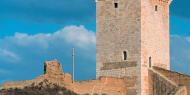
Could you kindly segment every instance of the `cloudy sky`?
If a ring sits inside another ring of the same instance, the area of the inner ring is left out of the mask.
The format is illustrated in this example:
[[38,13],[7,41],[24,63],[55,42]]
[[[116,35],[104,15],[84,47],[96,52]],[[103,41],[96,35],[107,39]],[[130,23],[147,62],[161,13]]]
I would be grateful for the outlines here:
[[[96,37],[95,32],[96,32],[95,17],[95,4],[94,0],[0,0],[0,84],[4,81],[11,80],[21,80],[32,79],[39,75],[43,73],[43,62],[46,60],[58,59],[62,64],[65,72],[71,72],[71,61],[72,57],[71,55],[72,47],[76,48],[76,79],[78,80],[91,79],[95,78],[95,65],[96,61],[95,56],[96,49],[95,45],[96,41]],[[183,73],[190,74],[190,69],[189,71],[190,63],[190,11],[189,0],[173,0],[173,3],[171,5],[170,18],[171,50],[171,69],[174,70],[179,71]]]

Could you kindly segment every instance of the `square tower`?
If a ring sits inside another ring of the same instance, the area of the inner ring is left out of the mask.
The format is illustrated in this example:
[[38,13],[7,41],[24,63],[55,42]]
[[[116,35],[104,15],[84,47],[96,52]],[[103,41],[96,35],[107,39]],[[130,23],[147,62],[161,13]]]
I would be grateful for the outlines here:
[[56,60],[51,60],[53,61],[46,61],[44,64],[44,74],[49,75],[62,75],[63,73],[62,67],[60,63]]
[[96,20],[97,28],[97,56],[96,54],[97,59],[96,74],[97,78],[102,76],[123,77],[130,79],[135,80],[133,86],[129,87],[128,91],[133,93],[135,95],[148,95],[148,68],[152,66],[156,66],[168,69],[170,68],[169,45],[169,10],[170,0],[96,0],[96,14],[97,22]]

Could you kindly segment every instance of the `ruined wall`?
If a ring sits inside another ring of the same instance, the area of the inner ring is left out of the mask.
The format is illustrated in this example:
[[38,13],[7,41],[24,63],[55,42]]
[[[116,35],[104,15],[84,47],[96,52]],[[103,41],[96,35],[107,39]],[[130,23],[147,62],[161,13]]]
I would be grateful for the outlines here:
[[[97,46],[96,44],[97,49],[97,53],[96,57],[97,59],[96,74],[97,78],[101,76],[105,76],[122,77],[126,76],[129,77],[136,77],[137,79],[135,86],[134,84],[134,89],[140,93],[140,86],[136,84],[140,84],[140,31],[140,0],[97,0],[96,5],[96,15],[97,19],[96,23],[97,27]],[[127,53],[127,60],[124,60],[123,52],[126,51]],[[135,64],[131,66],[126,64],[130,63],[131,61]],[[118,7],[116,8],[115,9],[115,4],[116,2]],[[112,63],[117,63],[113,65]]]
[[63,86],[70,90],[75,92],[81,95],[116,95],[137,95],[137,93],[135,89],[134,90],[134,86],[136,83],[136,78],[134,77],[117,78],[111,77],[102,77],[96,80],[92,80],[82,81],[72,83],[71,81],[56,79],[48,78],[47,76],[43,76],[43,77],[37,79],[24,81],[12,82],[8,82],[3,85],[4,90],[5,89],[12,88],[21,88],[21,89],[34,83],[34,84],[38,84],[43,81],[46,80],[47,80],[51,83],[58,84],[59,86]]
[[56,60],[52,60],[54,61],[46,61],[44,64],[44,74],[53,75],[58,75],[63,74],[62,67],[60,63]]
[[35,79],[32,80],[18,81],[7,82],[3,83],[2,88],[6,89],[13,88],[24,88],[26,86],[33,84],[37,84],[45,80],[49,80],[50,82],[58,85],[63,86],[63,84],[67,84],[68,82],[68,84],[72,82],[71,77],[69,74],[64,74],[66,75],[60,75],[60,76],[58,75],[52,76],[53,75],[49,76],[45,75],[40,76]]
[[48,79],[50,82],[60,85],[67,83],[71,83],[71,81],[72,83],[70,74],[66,73],[64,74],[62,71],[62,69],[60,63],[56,60],[52,60],[54,61],[46,61],[44,64],[44,75],[42,75],[32,80],[21,81],[7,82],[6,82],[1,86],[6,89],[7,88],[24,88],[26,86],[30,85],[34,83],[35,84],[37,84],[45,80],[46,79]]
[[[91,95],[95,94],[104,95],[136,95],[136,90],[133,88],[136,82],[136,77],[117,78],[109,77],[102,77],[96,80],[82,81],[72,83],[70,74],[61,72],[63,70],[59,67],[61,66],[59,62],[57,61],[46,61],[44,65],[45,69],[44,75],[42,75],[36,78],[37,79],[23,81],[7,82],[2,85],[2,86],[4,89],[15,88],[21,88],[21,89],[27,86],[34,84],[38,84],[44,81],[44,80],[48,80],[51,83],[66,87],[66,88],[71,90],[81,95],[85,95],[87,94]],[[57,69],[59,70],[54,70]],[[105,69],[107,69],[106,67]],[[127,92],[128,91],[130,92]]]
[[36,84],[42,81],[43,79],[43,77],[41,76],[33,80],[17,81],[12,81],[11,83],[11,81],[3,83],[3,86],[2,84],[3,89],[16,88],[25,88],[23,87],[33,84],[31,83],[36,83]]
[[[81,95],[109,95],[139,95],[139,93],[137,89],[138,83],[137,85],[138,80],[138,76],[124,76],[129,74],[133,75],[134,73],[135,72],[130,72],[131,70],[127,71],[129,72],[124,73],[123,74],[121,78],[115,77],[111,77],[107,76],[101,77],[96,80],[92,80],[82,81],[72,83],[70,74],[66,73],[57,74],[57,72],[47,73],[45,74],[40,76],[33,80],[20,81],[14,82],[7,82],[2,85],[3,89],[14,88],[23,88],[32,84],[38,84],[44,81],[44,80],[48,80],[51,83],[56,84],[60,86],[62,86]],[[185,75],[178,73],[166,70],[162,68],[156,67],[151,67],[153,68],[149,68],[149,75],[148,79],[149,83],[147,87],[149,87],[149,94],[145,94],[148,95],[190,95],[189,93],[190,89],[189,86],[190,80],[190,76]],[[106,68],[101,68],[106,70],[112,68],[120,68],[120,66],[124,67],[127,66],[120,62],[118,63],[111,63],[106,66]],[[128,63],[127,67],[128,66],[132,66],[136,63],[131,62],[133,63]],[[59,66],[55,64],[60,64],[57,62],[53,62],[51,63],[56,65],[54,66]],[[116,71],[110,71],[113,76],[113,72],[118,72]],[[115,64],[121,64],[119,65],[114,66],[116,65]],[[57,70],[58,72],[61,70]],[[144,93],[140,93],[141,95]],[[117,76],[117,74],[114,75]],[[124,70],[125,71],[128,69]]]

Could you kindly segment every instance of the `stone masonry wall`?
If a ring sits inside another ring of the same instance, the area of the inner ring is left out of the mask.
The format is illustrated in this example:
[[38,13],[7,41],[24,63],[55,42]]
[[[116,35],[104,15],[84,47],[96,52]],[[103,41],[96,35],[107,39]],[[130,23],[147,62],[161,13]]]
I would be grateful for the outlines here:
[[[170,67],[169,48],[169,3],[163,1],[169,1],[167,0],[142,0],[141,5],[141,50],[142,62],[143,67],[148,67],[149,59],[150,56],[152,60],[152,66],[163,67],[161,68],[169,69]],[[156,9],[156,5],[157,7],[157,12]]]
[[[97,43],[96,48],[97,46],[96,63],[97,61],[96,68],[96,75],[98,79],[101,76],[122,77],[127,76],[133,77],[137,78],[135,86],[134,84],[133,86],[136,91],[140,95],[140,24],[141,26],[140,19],[140,1],[142,0],[97,0],[96,5],[96,13],[97,37]],[[116,64],[115,66],[103,67],[105,66],[109,66],[105,64],[116,63],[120,63],[127,64],[128,61],[132,61],[136,62],[136,66],[131,67],[126,65]],[[124,60],[123,52],[126,51],[127,53],[127,60]],[[117,3],[119,7],[115,8],[115,7],[115,3]],[[123,66],[120,68],[115,68],[121,66],[119,65]],[[104,68],[109,68],[109,70],[107,69],[101,69]],[[112,68],[109,67],[114,67]]]
[[43,80],[42,76],[39,77],[34,80],[31,80],[19,81],[6,82],[1,86],[5,89],[14,88],[25,88],[23,87],[33,84],[31,83],[36,83],[36,84],[41,81]]
[[[56,72],[52,72],[52,73],[45,74],[40,76],[33,80],[20,81],[16,82],[7,82],[3,84],[3,88],[5,89],[12,88],[23,88],[26,86],[33,84],[37,84],[45,80],[47,80],[52,83],[57,84],[60,86],[63,86],[70,90],[75,92],[81,95],[108,95],[138,95],[137,88],[138,84],[136,83],[139,77],[135,76],[124,76],[125,74],[121,77],[120,78],[107,76],[101,77],[96,80],[78,81],[80,82],[74,81],[76,82],[72,83],[70,74],[65,73],[57,74]],[[189,87],[190,77],[179,73],[166,70],[162,68],[156,67],[151,67],[153,68],[149,68],[149,79],[148,77],[149,85],[149,94],[146,95],[190,95],[189,92],[190,91]],[[58,64],[58,62],[54,62],[51,64]],[[131,72],[126,72],[129,73]]]
[[190,95],[190,76],[176,72],[167,70],[157,67],[153,67],[154,69],[155,70],[159,72],[169,79],[170,80],[177,84],[179,86],[185,86],[187,90],[187,95]]
[[[123,78],[105,77],[100,77],[99,79],[95,80],[84,81],[74,82],[71,81],[71,77],[70,74],[65,73],[61,72],[60,64],[56,61],[46,61],[44,66],[46,70],[45,71],[44,75],[42,75],[36,78],[37,79],[23,81],[7,82],[2,85],[4,89],[15,88],[21,88],[21,89],[32,84],[40,84],[38,83],[45,81],[43,80],[47,80],[51,83],[56,84],[60,86],[63,86],[70,90],[75,92],[81,95],[87,95],[85,94],[93,95],[97,95],[95,94],[102,95],[136,95],[136,90],[134,87],[136,84],[137,77],[127,77]],[[54,70],[57,69],[59,70]]]
[[[135,93],[131,91],[128,92],[127,86],[123,78],[119,78],[107,77],[101,77],[101,78],[96,80],[92,80],[86,81],[76,82],[73,84],[69,85],[69,87],[67,88],[69,88],[73,91],[81,95],[135,95]],[[131,85],[133,85],[132,83]]]
[[20,81],[9,82],[5,82],[2,86],[4,87],[2,88],[24,88],[24,87],[32,84],[33,83],[38,84],[38,83],[43,81],[43,80],[47,79],[51,82],[56,84],[61,85],[64,83],[71,83],[72,81],[71,82],[71,78],[70,74],[65,73],[65,75],[62,71],[61,66],[59,62],[55,60],[51,61],[46,61],[44,64],[44,75],[42,75],[32,80]]
[[44,64],[44,74],[53,75],[58,75],[63,74],[62,70],[62,66],[61,65],[57,60],[52,60],[54,61],[46,61]]
[[187,88],[186,87],[182,87],[174,94],[177,95],[188,95],[187,92]]
[[[151,65],[154,66],[163,67],[161,68],[169,69],[170,68],[169,41],[169,8],[170,0],[141,0],[141,89],[142,94],[140,95],[149,95],[148,69],[147,69],[149,65],[149,62],[151,62]],[[149,59],[150,57],[151,61]]]
[[157,72],[152,69],[149,69],[149,95],[174,95],[178,89],[177,83],[176,85],[174,82],[173,82],[169,80],[161,74]]
[[[102,70],[103,66],[108,66],[104,64],[123,62],[123,51],[127,51],[128,55],[128,59],[126,60],[133,61],[137,62],[136,70],[137,74],[131,74],[131,76],[135,76],[139,77],[137,83],[139,83],[139,87],[138,91],[143,95],[147,95],[149,91],[148,82],[148,69],[147,69],[149,61],[149,57],[151,57],[152,66],[156,66],[168,69],[170,68],[169,55],[169,5],[172,0],[96,0],[97,22],[97,69],[96,67],[97,74],[97,78],[104,75],[109,76],[120,77],[125,69],[117,69],[113,68],[108,70]],[[126,67],[126,70],[133,71],[130,67]],[[117,2],[118,6],[116,9],[114,6]]]

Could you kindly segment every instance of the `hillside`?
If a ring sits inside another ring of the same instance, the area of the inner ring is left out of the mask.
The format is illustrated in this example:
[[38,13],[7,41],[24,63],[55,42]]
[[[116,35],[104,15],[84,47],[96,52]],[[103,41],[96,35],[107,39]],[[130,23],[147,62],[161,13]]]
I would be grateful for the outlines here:
[[55,84],[51,83],[47,80],[45,80],[37,84],[34,84],[34,83],[29,86],[24,87],[24,89],[14,88],[16,89],[4,89],[0,90],[0,95],[79,95],[69,90],[64,87],[61,87]]

